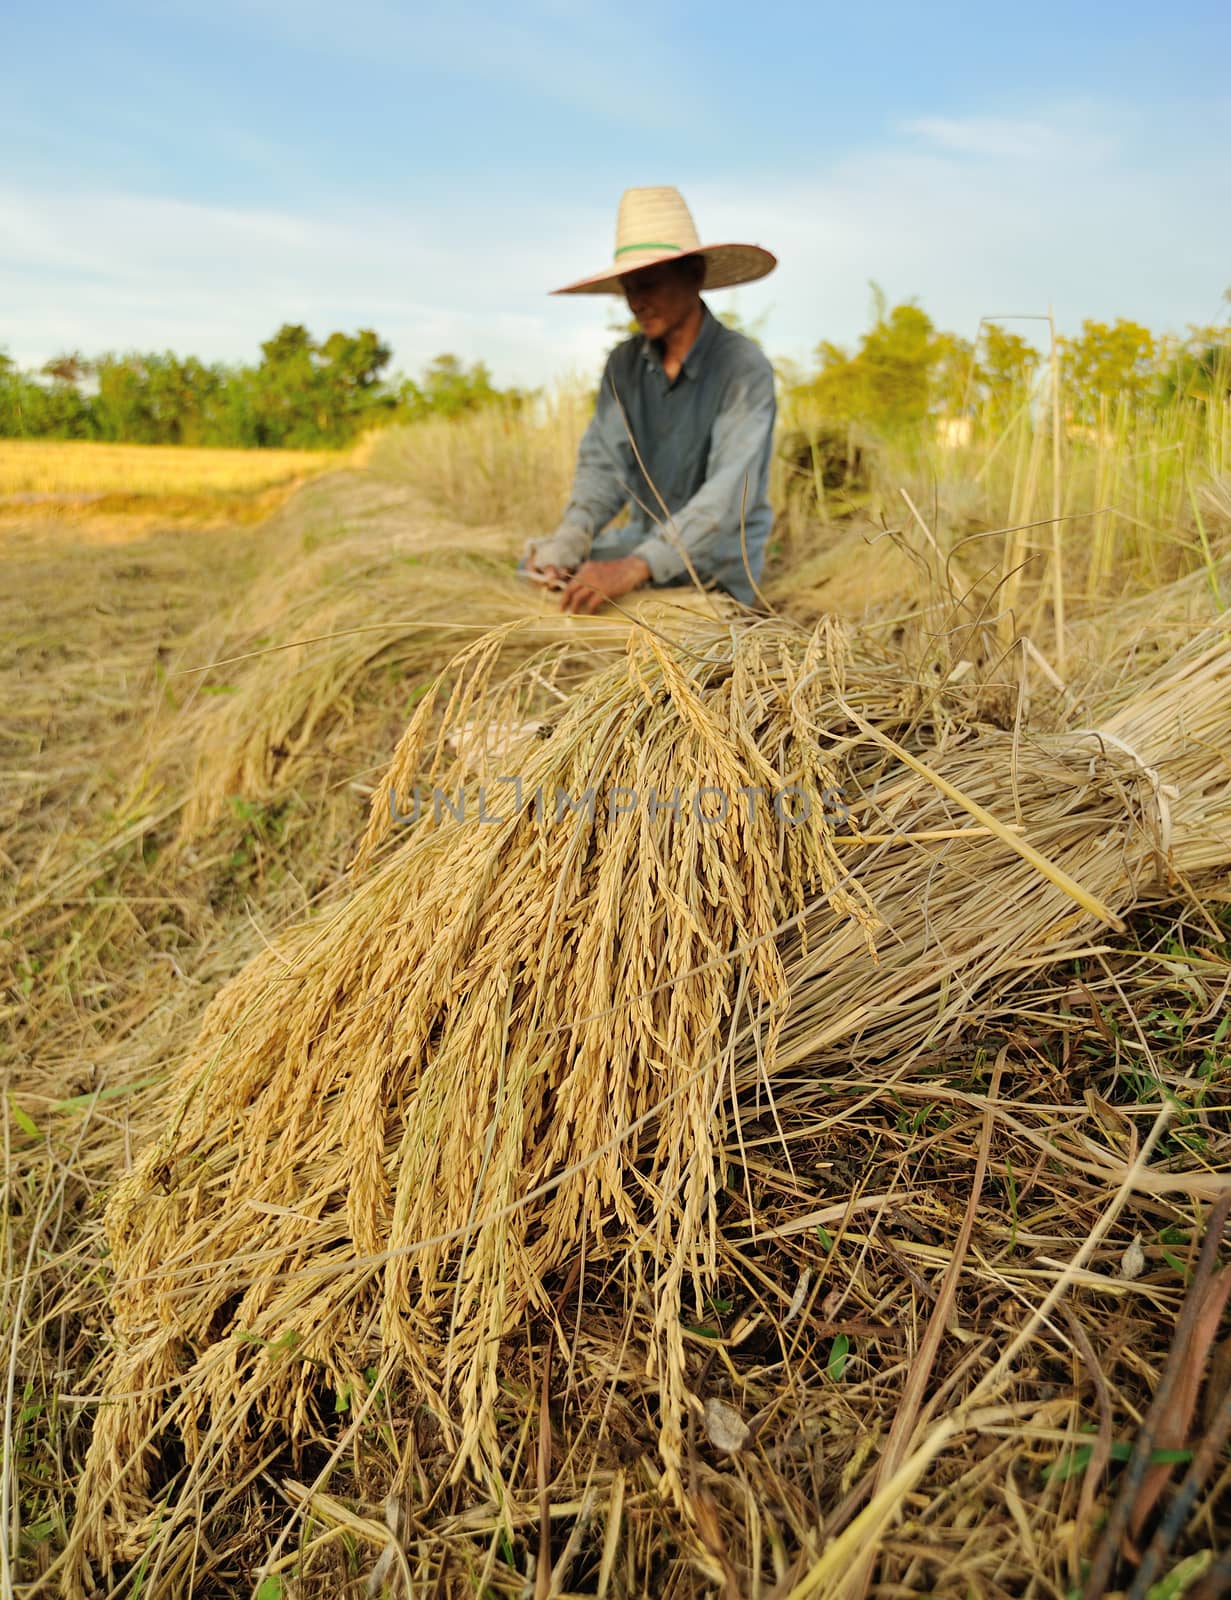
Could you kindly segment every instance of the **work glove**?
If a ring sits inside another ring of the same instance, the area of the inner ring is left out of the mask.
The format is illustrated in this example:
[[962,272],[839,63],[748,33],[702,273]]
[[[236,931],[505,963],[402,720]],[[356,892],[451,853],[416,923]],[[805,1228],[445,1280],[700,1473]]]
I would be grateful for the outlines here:
[[580,528],[566,523],[561,525],[551,536],[531,538],[527,543],[525,553],[526,562],[540,568],[550,566],[572,572],[588,557],[592,541],[590,535]]

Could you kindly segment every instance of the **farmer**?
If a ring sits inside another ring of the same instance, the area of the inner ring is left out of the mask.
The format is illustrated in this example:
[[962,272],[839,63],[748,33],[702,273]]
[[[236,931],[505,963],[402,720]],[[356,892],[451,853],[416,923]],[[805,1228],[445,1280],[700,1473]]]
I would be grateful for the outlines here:
[[[628,189],[619,204],[614,265],[556,291],[562,294],[622,294],[642,333],[621,343],[607,359],[594,416],[582,438],[571,496],[555,533],[528,543],[522,569],[530,579],[562,591],[562,610],[590,613],[642,586],[692,584],[721,588],[745,604],[752,605],[772,519],[767,490],[775,403],[773,371],[755,342],[718,322],[701,297],[701,288],[718,289],[762,278],[777,264],[774,255],[748,244],[701,245],[685,201],[673,187]],[[627,504],[631,514],[621,528],[607,526]]]

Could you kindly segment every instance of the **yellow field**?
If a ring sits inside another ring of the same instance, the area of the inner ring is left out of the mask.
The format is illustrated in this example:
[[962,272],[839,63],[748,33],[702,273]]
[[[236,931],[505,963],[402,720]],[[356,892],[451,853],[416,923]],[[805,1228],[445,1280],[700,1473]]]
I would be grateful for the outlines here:
[[347,462],[350,452],[279,450],[191,448],[72,441],[0,440],[0,498],[22,495],[77,496],[166,496],[252,493],[297,481]]

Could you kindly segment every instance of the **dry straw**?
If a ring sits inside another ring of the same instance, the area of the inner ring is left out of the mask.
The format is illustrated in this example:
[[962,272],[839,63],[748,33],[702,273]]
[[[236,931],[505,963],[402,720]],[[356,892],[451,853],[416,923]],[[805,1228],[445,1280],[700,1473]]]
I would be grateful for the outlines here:
[[[351,892],[271,948],[219,994],[172,1089],[168,1131],[140,1155],[109,1204],[114,1337],[79,1502],[73,1557],[106,1565],[136,1558],[156,1532],[166,1551],[191,1549],[203,1476],[319,1436],[330,1396],[368,1394],[367,1368],[415,1395],[437,1421],[450,1477],[472,1472],[498,1506],[508,1499],[510,1466],[499,1420],[502,1362],[527,1318],[567,1349],[557,1302],[578,1280],[623,1283],[625,1330],[609,1329],[610,1349],[632,1341],[645,1365],[665,1491],[692,1508],[712,1570],[729,1582],[685,1472],[700,1407],[687,1335],[728,1252],[720,1220],[723,1164],[737,1148],[748,1172],[792,1117],[809,1119],[808,1081],[823,1072],[903,1074],[915,1057],[1008,1007],[1024,981],[1107,933],[1143,895],[1228,869],[1231,853],[1231,659],[1224,628],[1199,639],[1155,679],[1078,731],[1026,738],[988,726],[985,690],[938,687],[892,651],[825,621],[809,632],[774,621],[688,622],[674,632],[633,628],[624,654],[562,700],[549,691],[561,652],[549,649],[503,678],[507,629],[473,644],[416,712],[376,793]],[[493,825],[430,812],[405,831],[389,815],[417,783],[468,793],[515,771],[526,802]],[[768,804],[650,810],[644,796],[799,789],[811,820],[793,827]],[[451,728],[541,723],[517,751],[462,765],[449,754]],[[158,1449],[180,1441],[189,1473],[172,1503],[159,1503]],[[536,814],[530,795],[599,795],[593,819]],[[1160,1192],[1203,1193],[1202,1179],[1164,1174],[1142,1180]],[[602,797],[634,790],[643,803],[619,811]],[[838,789],[851,811],[840,821],[826,797]]]

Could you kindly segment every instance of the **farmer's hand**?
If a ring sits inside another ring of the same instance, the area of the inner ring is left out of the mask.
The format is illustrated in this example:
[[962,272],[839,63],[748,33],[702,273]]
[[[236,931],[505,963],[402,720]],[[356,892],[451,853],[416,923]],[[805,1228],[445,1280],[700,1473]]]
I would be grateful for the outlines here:
[[541,585],[562,589],[571,575],[590,553],[591,541],[590,535],[580,528],[564,525],[549,537],[534,537],[528,540],[523,555],[523,572],[526,577]]
[[565,588],[561,605],[562,611],[577,614],[594,614],[606,600],[616,600],[650,581],[651,571],[647,562],[636,554],[621,558],[602,561],[587,560],[578,569]]
[[565,587],[570,576],[570,569],[551,563],[540,563],[532,557],[527,560],[524,574],[530,581],[552,590],[560,590]]

